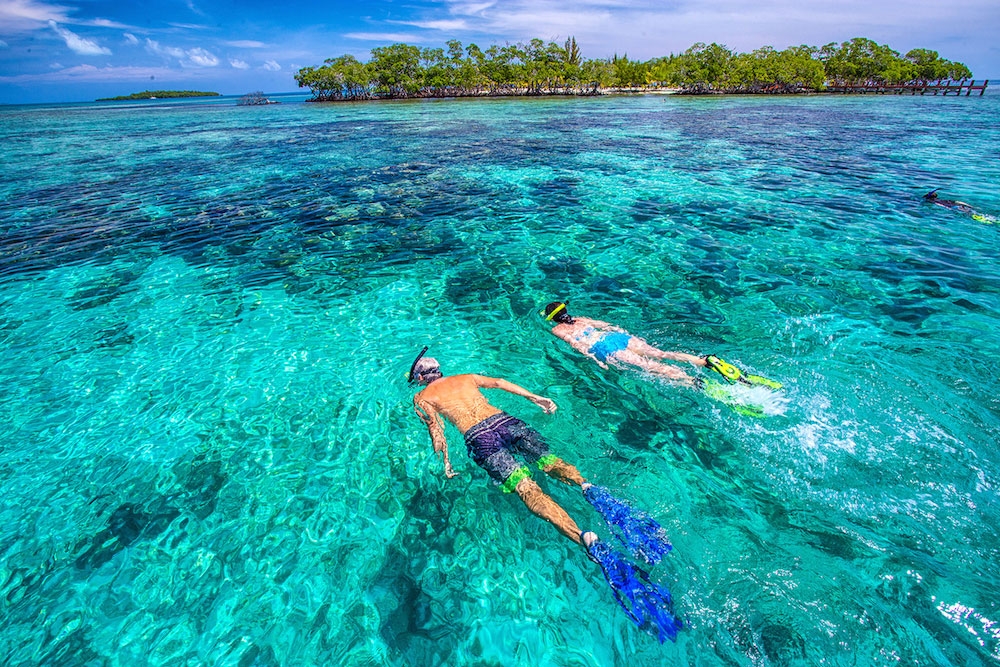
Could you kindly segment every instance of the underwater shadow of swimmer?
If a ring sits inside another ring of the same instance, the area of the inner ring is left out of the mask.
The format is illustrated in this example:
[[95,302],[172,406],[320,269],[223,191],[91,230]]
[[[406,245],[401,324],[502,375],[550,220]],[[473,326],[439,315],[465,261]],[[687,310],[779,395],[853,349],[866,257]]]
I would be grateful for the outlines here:
[[[473,628],[459,621],[455,611],[477,604],[475,596],[461,594],[450,587],[446,577],[439,569],[428,564],[434,560],[434,554],[454,554],[456,530],[451,526],[451,516],[456,500],[462,493],[433,490],[420,487],[405,504],[407,518],[388,547],[382,567],[369,584],[366,597],[378,610],[380,619],[379,633],[396,664],[447,664],[462,640],[475,634]],[[448,597],[441,596],[447,589]]]
[[[180,513],[178,509],[165,505],[152,512],[146,512],[140,505],[132,503],[124,503],[114,510],[109,518],[107,527],[92,538],[90,546],[75,559],[76,569],[87,570],[99,568],[127,547],[133,544],[141,538],[152,538],[161,534]],[[78,545],[78,550],[88,541],[84,539]]]

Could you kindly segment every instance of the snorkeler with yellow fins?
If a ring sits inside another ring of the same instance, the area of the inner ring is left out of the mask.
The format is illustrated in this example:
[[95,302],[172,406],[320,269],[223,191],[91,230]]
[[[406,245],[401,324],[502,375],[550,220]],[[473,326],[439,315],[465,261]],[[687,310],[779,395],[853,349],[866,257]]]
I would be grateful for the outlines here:
[[603,368],[613,365],[618,367],[631,366],[680,384],[704,391],[709,396],[727,403],[739,412],[753,416],[764,416],[756,407],[732,402],[726,386],[710,379],[692,377],[679,368],[663,361],[667,360],[683,362],[718,373],[729,384],[764,387],[775,390],[783,388],[781,383],[759,375],[747,374],[715,355],[697,356],[685,353],[660,350],[639,337],[609,323],[585,317],[574,317],[569,314],[566,302],[551,302],[544,308],[545,321],[555,322],[552,333],[586,356],[592,358]]
[[930,203],[967,214],[974,220],[987,224],[998,223],[998,217],[976,211],[970,204],[961,201],[944,199],[939,198],[937,188],[922,196],[924,200]]

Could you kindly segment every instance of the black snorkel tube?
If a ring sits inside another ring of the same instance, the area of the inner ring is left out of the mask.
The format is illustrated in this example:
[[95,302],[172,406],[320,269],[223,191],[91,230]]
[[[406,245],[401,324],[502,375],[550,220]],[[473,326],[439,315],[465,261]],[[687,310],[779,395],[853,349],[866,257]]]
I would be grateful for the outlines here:
[[408,376],[408,383],[411,384],[414,382],[414,376],[415,368],[417,364],[424,356],[428,350],[428,346],[425,345],[414,360],[411,366]]

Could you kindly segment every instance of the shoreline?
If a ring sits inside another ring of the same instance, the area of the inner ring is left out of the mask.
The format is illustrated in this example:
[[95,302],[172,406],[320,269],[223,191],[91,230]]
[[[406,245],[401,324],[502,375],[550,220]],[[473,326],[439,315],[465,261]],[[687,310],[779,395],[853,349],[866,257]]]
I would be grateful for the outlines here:
[[[823,90],[809,89],[776,89],[772,86],[756,90],[688,90],[681,87],[609,87],[586,90],[532,91],[480,91],[446,94],[378,95],[374,94],[345,97],[308,98],[305,103],[322,103],[476,99],[529,99],[575,97],[601,97],[650,95],[692,97],[731,97],[736,96],[773,97],[828,96],[833,97],[856,96],[944,96],[957,97],[982,96],[988,86],[988,79],[983,83],[954,84],[938,88],[948,88],[950,92],[933,92],[935,86],[922,86],[930,92],[920,92],[921,86],[889,86],[885,85],[859,86],[829,86]],[[963,92],[955,92],[957,88]]]

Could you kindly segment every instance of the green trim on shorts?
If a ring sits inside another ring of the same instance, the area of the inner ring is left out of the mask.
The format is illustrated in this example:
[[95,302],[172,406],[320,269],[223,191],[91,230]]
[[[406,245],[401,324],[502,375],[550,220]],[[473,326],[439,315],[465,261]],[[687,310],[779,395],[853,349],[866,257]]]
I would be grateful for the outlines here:
[[504,493],[509,493],[514,492],[518,484],[525,478],[530,478],[530,472],[528,468],[524,466],[521,466],[513,471],[507,479],[502,483],[502,489]]
[[538,469],[544,471],[545,468],[558,462],[560,458],[552,454],[548,454],[543,456],[538,459],[537,464]]

